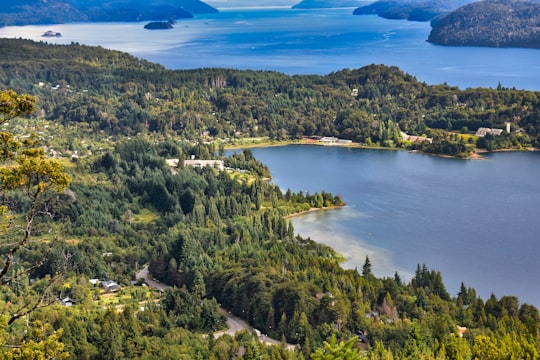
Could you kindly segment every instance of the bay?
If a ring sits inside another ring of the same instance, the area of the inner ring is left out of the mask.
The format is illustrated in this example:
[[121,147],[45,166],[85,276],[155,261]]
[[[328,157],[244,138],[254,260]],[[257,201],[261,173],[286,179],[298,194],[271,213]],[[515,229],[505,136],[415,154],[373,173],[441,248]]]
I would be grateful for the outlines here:
[[396,271],[402,278],[410,281],[419,263],[441,272],[448,291],[455,297],[462,281],[468,287],[474,287],[481,298],[486,299],[493,293],[499,298],[505,295],[517,295],[521,302],[540,306],[540,280],[538,276],[538,264],[540,224],[536,210],[540,202],[540,168],[538,164],[540,152],[496,153],[487,155],[486,160],[464,160],[440,158],[421,154],[396,151],[299,145],[251,149],[254,155],[269,167],[279,188],[313,193],[325,190],[342,196],[347,205],[342,209],[312,213],[292,219],[295,232],[331,246],[347,257],[343,267],[361,269],[367,255],[377,276],[393,276]]
[[[314,192],[323,190],[342,195],[349,206],[339,210],[311,214],[293,219],[296,232],[330,244],[348,257],[344,267],[361,267],[367,254],[378,276],[392,276],[396,271],[409,280],[419,263],[441,271],[449,291],[455,296],[461,282],[473,287],[486,299],[493,291],[497,296],[518,295],[521,301],[540,306],[540,281],[537,277],[538,236],[540,227],[535,218],[536,204],[540,203],[538,153],[500,153],[489,155],[486,161],[462,161],[401,152],[335,148],[289,146],[281,148],[253,149],[255,155],[270,166],[276,181],[281,187]],[[288,74],[325,74],[347,68],[356,68],[373,63],[397,66],[429,84],[447,83],[461,87],[495,87],[499,85],[540,91],[540,51],[533,49],[498,49],[474,47],[444,47],[426,43],[431,26],[427,23],[383,19],[376,16],[353,16],[351,9],[299,10],[281,9],[231,9],[178,22],[172,31],[144,31],[144,23],[90,23],[9,27],[0,28],[0,37],[23,38],[59,44],[80,43],[124,51],[173,69],[212,67],[278,71]],[[47,29],[63,33],[61,38],[41,38]]]
[[[104,47],[128,52],[138,57],[162,64],[171,69],[189,69],[205,67],[220,67],[259,70],[273,70],[289,74],[326,74],[346,68],[353,69],[373,63],[399,67],[422,81],[432,84],[446,83],[464,88],[473,87],[497,87],[499,83],[506,87],[515,87],[519,89],[540,90],[540,49],[522,49],[467,47],[444,47],[425,42],[431,29],[429,23],[382,19],[374,15],[364,16],[354,16],[351,9],[296,10],[283,8],[223,9],[220,13],[199,15],[194,19],[180,19],[173,30],[151,31],[143,29],[144,23],[87,23],[9,27],[0,28],[0,37],[25,38],[59,44],[77,43]],[[40,36],[47,30],[63,33],[61,38],[44,38]]]

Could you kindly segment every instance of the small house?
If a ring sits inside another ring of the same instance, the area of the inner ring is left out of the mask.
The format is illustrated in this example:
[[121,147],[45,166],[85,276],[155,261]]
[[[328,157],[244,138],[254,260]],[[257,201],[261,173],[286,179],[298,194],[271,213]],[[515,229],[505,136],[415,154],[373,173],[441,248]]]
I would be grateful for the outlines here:
[[110,280],[105,280],[107,281],[103,281],[100,283],[102,288],[108,292],[116,292],[120,289],[120,285],[114,281]]
[[70,306],[74,305],[75,301],[69,297],[64,297],[66,298],[60,299],[61,306]]

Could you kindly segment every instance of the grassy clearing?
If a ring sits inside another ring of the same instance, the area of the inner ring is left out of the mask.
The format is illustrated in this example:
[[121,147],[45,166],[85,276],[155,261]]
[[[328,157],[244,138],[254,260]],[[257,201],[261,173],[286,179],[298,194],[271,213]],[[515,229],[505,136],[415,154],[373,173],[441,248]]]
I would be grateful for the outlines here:
[[153,212],[148,209],[144,208],[137,214],[133,215],[133,222],[139,224],[146,224],[154,221],[158,219],[158,215],[154,212]]

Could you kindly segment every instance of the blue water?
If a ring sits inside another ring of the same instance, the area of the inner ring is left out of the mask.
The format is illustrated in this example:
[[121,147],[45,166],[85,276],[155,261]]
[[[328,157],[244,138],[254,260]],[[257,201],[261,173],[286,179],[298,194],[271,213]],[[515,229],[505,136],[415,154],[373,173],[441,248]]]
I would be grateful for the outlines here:
[[340,210],[315,213],[292,219],[296,232],[332,246],[346,256],[345,268],[361,268],[367,254],[373,265],[374,273],[379,276],[393,276],[396,271],[405,279],[411,279],[418,264],[426,264],[429,268],[441,271],[447,288],[452,295],[456,295],[462,281],[475,289],[484,300],[493,292],[496,296],[517,295],[521,301],[540,306],[540,283],[538,262],[540,225],[536,211],[540,202],[540,153],[499,153],[488,155],[487,160],[470,160],[446,159],[408,152],[311,146],[253,148],[255,156],[269,166],[276,182],[281,188],[314,192],[324,190],[341,195],[348,205]]
[[228,9],[216,14],[200,15],[193,19],[180,20],[171,31],[150,31],[143,29],[144,23],[78,24],[14,27],[0,28],[0,37],[20,37],[38,40],[45,40],[40,35],[49,29],[63,34],[63,38],[46,38],[47,42],[68,44],[74,42],[127,51],[139,57],[160,63],[171,69],[187,69],[205,67],[223,67],[241,69],[274,70],[290,74],[325,74],[346,68],[357,68],[373,63],[397,66],[421,80],[431,84],[446,83],[464,88],[471,87],[496,87],[500,82],[503,86],[521,89],[540,90],[540,50],[528,49],[498,49],[474,47],[442,47],[425,42],[431,29],[428,23],[409,22],[402,20],[387,20],[374,16],[352,16],[352,9],[294,10],[282,9]]
[[[495,154],[485,161],[467,161],[443,159],[401,152],[332,148],[288,147],[253,150],[256,155],[269,165],[280,187],[315,191],[327,190],[342,195],[349,205],[338,211],[310,215],[293,220],[296,230],[322,241],[327,241],[347,256],[346,267],[362,266],[366,255],[370,256],[375,273],[381,276],[392,276],[395,271],[409,279],[419,262],[442,272],[449,291],[455,295],[461,281],[475,288],[485,299],[492,291],[499,297],[507,294],[518,295],[521,300],[540,306],[540,286],[536,261],[539,248],[536,241],[540,232],[540,224],[535,217],[536,207],[540,202],[538,153]],[[461,87],[495,87],[499,84],[520,89],[540,90],[540,49],[497,49],[473,47],[443,47],[426,43],[430,28],[429,24],[385,19],[374,16],[352,16],[352,9],[327,10],[237,9],[180,21],[170,31],[149,31],[143,29],[144,23],[73,24],[0,28],[0,37],[18,37],[63,44],[74,42],[120,50],[174,69],[210,67],[280,71],[289,74],[325,74],[347,68],[356,68],[373,63],[397,66],[429,84],[447,83]],[[61,33],[64,37],[43,39],[40,35],[49,29]]]

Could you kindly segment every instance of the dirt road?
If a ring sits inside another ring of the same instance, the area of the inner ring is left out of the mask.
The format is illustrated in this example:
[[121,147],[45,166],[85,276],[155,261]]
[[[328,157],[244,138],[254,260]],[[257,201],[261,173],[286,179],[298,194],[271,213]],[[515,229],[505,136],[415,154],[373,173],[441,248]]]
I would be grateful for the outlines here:
[[[225,309],[221,308],[221,311],[227,316],[227,321],[228,329],[214,333],[215,338],[227,334],[233,336],[238,332],[244,330],[251,332],[256,332],[260,341],[270,345],[278,345],[282,342],[268,337],[252,327],[240,318],[235,316]],[[145,265],[140,271],[136,273],[136,279],[144,280],[147,285],[161,291],[165,291],[169,286],[153,279],[148,270],[148,265]],[[294,350],[295,346],[291,344],[287,344],[286,346],[288,350]]]

